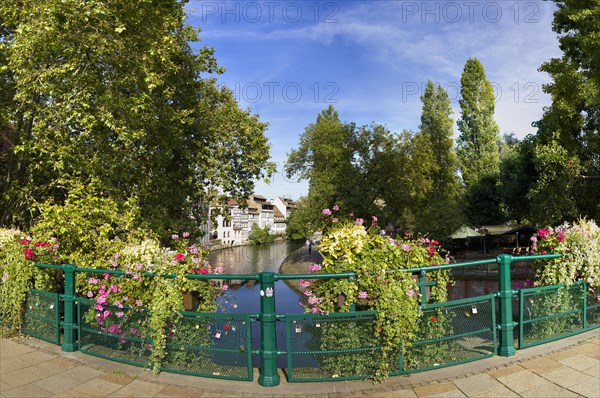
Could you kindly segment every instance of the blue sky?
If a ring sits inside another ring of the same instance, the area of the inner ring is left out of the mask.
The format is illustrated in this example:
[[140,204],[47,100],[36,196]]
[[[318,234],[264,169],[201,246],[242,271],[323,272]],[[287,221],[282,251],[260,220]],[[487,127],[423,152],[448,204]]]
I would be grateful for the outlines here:
[[417,130],[420,122],[421,105],[420,96],[428,78],[446,88],[452,101],[455,121],[460,117],[459,98],[460,78],[466,59],[476,57],[483,63],[488,78],[496,89],[496,119],[502,133],[514,133],[520,138],[536,131],[530,124],[541,117],[544,107],[550,104],[550,97],[542,92],[542,85],[550,81],[548,75],[537,71],[542,62],[561,55],[556,35],[551,29],[555,4],[544,1],[319,1],[208,1],[191,0],[187,7],[190,25],[202,28],[201,44],[215,48],[218,61],[227,70],[218,80],[232,89],[242,107],[248,107],[270,126],[267,133],[271,147],[271,155],[279,170],[270,183],[257,182],[256,192],[268,197],[285,196],[296,198],[307,193],[307,182],[287,181],[282,170],[288,153],[298,145],[299,136],[308,124],[314,122],[318,113],[331,104],[335,106],[342,120],[360,125],[374,122],[386,125],[392,131]]

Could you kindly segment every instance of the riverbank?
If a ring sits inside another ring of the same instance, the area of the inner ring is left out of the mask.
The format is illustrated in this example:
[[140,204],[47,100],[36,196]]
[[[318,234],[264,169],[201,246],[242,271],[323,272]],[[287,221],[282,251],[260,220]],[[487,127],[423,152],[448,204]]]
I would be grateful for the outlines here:
[[[289,255],[282,263],[279,270],[279,274],[307,274],[311,272],[308,269],[309,265],[313,263],[322,263],[322,257],[316,248],[313,248],[310,254],[307,247],[302,247]],[[302,295],[304,289],[300,287],[300,280],[285,280],[286,285],[299,294]]]

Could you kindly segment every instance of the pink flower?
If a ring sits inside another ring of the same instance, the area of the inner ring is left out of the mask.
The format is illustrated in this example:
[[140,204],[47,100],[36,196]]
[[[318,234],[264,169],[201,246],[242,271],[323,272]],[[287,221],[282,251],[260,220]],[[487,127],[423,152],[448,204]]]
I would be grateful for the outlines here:
[[222,291],[227,291],[229,288],[230,287],[226,284],[223,284],[222,287]]
[[5,272],[2,277],[2,279],[1,277],[2,282],[6,282],[7,278],[8,280],[9,274],[6,272]]
[[94,296],[93,292],[89,291],[87,294],[88,299],[89,298],[92,298]]
[[35,254],[32,248],[27,248],[24,250],[25,258],[29,260],[33,260],[35,258]]
[[222,274],[223,272],[223,268],[219,266],[217,267],[215,267],[213,271],[214,274]]
[[416,293],[414,289],[408,289],[406,293],[408,297],[414,297]]
[[304,280],[300,280],[299,285],[304,289],[306,289],[311,284],[310,281]]
[[185,255],[181,253],[177,253],[174,258],[175,260],[180,261],[184,261],[185,259]]
[[358,298],[361,299],[365,299],[369,296],[368,295],[366,291],[360,291],[358,294]]
[[538,237],[541,239],[547,238],[549,235],[549,231],[547,229],[543,229],[543,228],[538,230]]
[[305,290],[303,293],[305,296],[310,297],[314,294],[311,293],[313,292],[309,290]]
[[372,223],[377,223],[378,219],[376,216],[372,216]]
[[313,273],[319,271],[321,269],[321,265],[315,263],[311,263],[308,268],[309,272]]
[[339,209],[340,209],[338,205],[337,204],[333,206],[333,210],[335,211],[339,211]]
[[338,218],[333,218],[332,221],[333,223],[337,223],[339,221]]
[[189,232],[183,232],[182,236],[184,237],[182,238],[187,238],[191,235],[190,234]]
[[410,251],[411,247],[411,246],[405,243],[402,246],[402,250],[406,252]]
[[320,298],[315,297],[311,297],[308,299],[308,303],[312,305],[314,305],[318,304],[322,302],[322,299]]
[[179,239],[179,235],[178,234],[174,234],[170,237],[174,240],[175,240]]
[[323,215],[331,215],[332,213],[330,209],[323,209],[322,212]]
[[118,312],[116,312],[116,316],[119,318],[123,317],[124,316],[124,312],[120,311]]
[[355,224],[362,225],[364,224],[364,219],[360,218],[357,218],[355,222],[357,223]]
[[564,232],[560,232],[557,236],[557,240],[562,243],[565,239]]

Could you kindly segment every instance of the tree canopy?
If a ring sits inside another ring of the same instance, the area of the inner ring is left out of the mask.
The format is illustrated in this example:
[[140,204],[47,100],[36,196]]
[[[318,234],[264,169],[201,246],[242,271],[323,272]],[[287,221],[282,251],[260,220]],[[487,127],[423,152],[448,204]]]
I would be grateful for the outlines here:
[[[553,29],[559,36],[559,44],[564,56],[560,58],[553,58],[541,65],[540,70],[549,73],[553,81],[542,88],[553,97],[551,106],[547,107],[541,120],[536,123],[538,127],[536,157],[536,171],[540,177],[529,193],[529,197],[541,208],[549,206],[553,208],[550,221],[570,220],[580,215],[587,215],[596,219],[600,217],[600,42],[600,0],[557,0],[556,4],[558,8],[554,15]],[[540,222],[547,217],[539,210],[534,220]],[[547,168],[549,161],[560,169]],[[557,204],[554,200],[562,195],[563,199]]]
[[62,206],[75,189],[81,197],[81,186],[93,186],[90,195],[108,198],[116,204],[135,203],[140,213],[133,225],[153,231],[162,236],[190,225],[204,217],[205,206],[222,194],[243,198],[252,192],[254,180],[270,173],[269,149],[264,132],[268,126],[249,111],[240,109],[231,91],[217,85],[214,76],[223,72],[215,58],[213,49],[205,47],[193,48],[192,44],[199,41],[199,31],[185,24],[184,1],[171,0],[128,2],[110,2],[98,0],[4,0],[0,6],[0,120],[1,142],[0,223],[26,226],[49,214],[41,212],[44,206]]

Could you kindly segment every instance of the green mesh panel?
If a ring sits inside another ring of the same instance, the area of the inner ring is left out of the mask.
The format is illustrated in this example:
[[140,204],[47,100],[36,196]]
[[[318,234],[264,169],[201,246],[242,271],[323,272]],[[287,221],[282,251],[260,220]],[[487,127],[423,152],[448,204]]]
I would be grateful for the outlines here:
[[[251,357],[251,342],[250,315],[210,314],[185,312],[177,323],[169,325],[167,329],[167,343],[166,356],[163,360],[161,370],[184,374],[222,378],[236,380],[253,380],[253,371]],[[111,311],[109,316],[99,321],[96,316],[100,313],[94,310],[95,302],[78,298],[80,314],[79,348],[82,352],[133,365],[147,367],[151,366],[151,354],[152,344],[150,339],[142,334],[145,329],[149,314],[146,310],[105,306],[103,310]]]
[[591,328],[595,327],[600,326],[600,295],[597,291],[595,292],[589,290],[587,294],[587,300],[586,323],[586,327]]
[[251,345],[251,323],[250,315],[199,313],[187,312],[169,332],[167,344],[168,355],[163,362],[163,370],[181,373],[235,380],[253,380],[253,375]]
[[112,314],[100,321],[96,319],[97,312],[93,310],[96,302],[78,298],[80,315],[79,328],[79,351],[129,364],[140,366],[151,366],[150,359],[151,348],[150,341],[141,334],[143,327],[147,320],[147,312],[125,308],[105,306]]
[[523,289],[520,307],[522,321],[520,327],[521,340],[519,344],[521,348],[544,342],[558,339],[567,335],[584,329],[583,320],[583,313],[585,288],[584,284],[574,284],[568,287],[559,287],[548,289],[537,288]]
[[30,290],[27,297],[22,332],[31,336],[56,344],[60,344],[60,317],[59,294],[35,290]]
[[477,298],[470,300],[461,300],[460,304],[447,303],[433,308],[423,310],[419,320],[419,329],[415,340],[405,351],[403,358],[404,372],[413,372],[480,359],[494,355],[497,347],[496,336],[496,326],[494,300],[491,295],[486,298]]
[[306,314],[302,315],[286,315],[286,340],[287,344],[288,376],[288,381],[319,381],[341,379],[367,378],[374,374],[376,366],[380,361],[380,343],[374,335],[374,326],[375,312],[364,312],[333,314],[326,316]]

